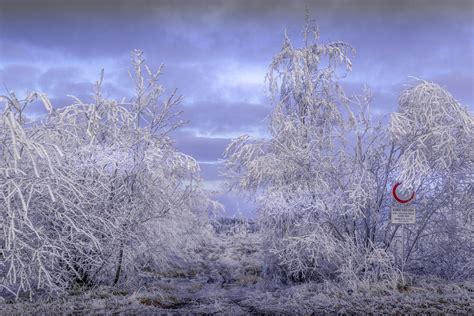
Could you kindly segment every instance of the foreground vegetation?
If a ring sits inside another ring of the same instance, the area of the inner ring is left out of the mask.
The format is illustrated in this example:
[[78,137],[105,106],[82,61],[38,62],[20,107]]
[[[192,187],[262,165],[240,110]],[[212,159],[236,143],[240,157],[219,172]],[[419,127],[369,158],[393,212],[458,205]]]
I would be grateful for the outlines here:
[[355,293],[336,283],[325,283],[309,282],[289,285],[283,287],[274,285],[263,278],[261,271],[262,251],[259,233],[245,227],[245,224],[234,224],[231,229],[224,230],[220,229],[214,244],[203,248],[194,257],[194,264],[179,270],[164,272],[150,272],[142,276],[143,285],[139,288],[120,288],[108,286],[98,286],[84,291],[78,290],[70,295],[61,299],[45,300],[29,303],[4,302],[0,308],[1,314],[115,314],[122,315],[142,313],[153,314],[228,314],[237,315],[258,314],[269,315],[273,314],[284,315],[319,313],[375,313],[399,314],[414,313],[469,314],[474,312],[474,283],[470,281],[448,282],[439,278],[409,278],[405,287],[394,290],[386,283],[362,287]]

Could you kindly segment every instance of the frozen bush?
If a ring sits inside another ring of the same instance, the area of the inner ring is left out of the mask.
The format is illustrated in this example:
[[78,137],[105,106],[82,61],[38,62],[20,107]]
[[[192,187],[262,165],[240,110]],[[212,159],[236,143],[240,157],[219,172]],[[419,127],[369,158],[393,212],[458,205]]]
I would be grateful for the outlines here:
[[[175,107],[182,101],[174,92],[165,98],[164,90],[158,81],[161,71],[153,72],[145,65],[142,52],[134,50],[132,57],[136,96],[129,102],[104,99],[101,92],[103,73],[97,83],[93,103],[86,103],[76,98],[74,103],[61,109],[54,109],[46,96],[34,93],[19,101],[13,93],[5,97],[6,107],[0,118],[2,147],[0,183],[2,190],[0,209],[5,228],[5,255],[0,267],[2,272],[0,282],[1,288],[18,298],[24,292],[31,296],[42,288],[51,294],[60,293],[73,287],[100,284],[118,284],[122,279],[132,283],[142,269],[164,269],[176,261],[190,259],[190,249],[198,246],[208,230],[205,211],[214,205],[200,188],[199,167],[194,159],[174,149],[169,133],[183,124]],[[49,112],[44,122],[27,123],[24,111],[27,105],[40,97]]]
[[[371,95],[367,88],[361,95],[349,97],[344,94],[338,79],[353,67],[348,55],[353,51],[347,44],[336,42],[320,45],[318,31],[308,23],[305,29],[303,47],[297,49],[285,35],[281,52],[274,57],[267,76],[274,107],[270,117],[269,139],[255,139],[245,135],[233,141],[226,150],[226,171],[232,187],[254,194],[259,210],[259,222],[262,232],[265,255],[264,267],[268,278],[280,281],[336,280],[345,284],[368,284],[382,279],[393,286],[402,278],[401,270],[406,266],[409,271],[444,275],[472,275],[471,269],[461,271],[472,262],[472,207],[473,117],[454,100],[451,95],[435,84],[423,83],[402,93],[400,99],[400,112],[394,113],[389,128],[371,119],[370,111]],[[404,189],[415,189],[418,197],[412,205],[417,209],[417,224],[406,228],[404,250],[400,249],[401,227],[390,223],[390,208],[396,204],[390,196],[391,185],[400,180]]]

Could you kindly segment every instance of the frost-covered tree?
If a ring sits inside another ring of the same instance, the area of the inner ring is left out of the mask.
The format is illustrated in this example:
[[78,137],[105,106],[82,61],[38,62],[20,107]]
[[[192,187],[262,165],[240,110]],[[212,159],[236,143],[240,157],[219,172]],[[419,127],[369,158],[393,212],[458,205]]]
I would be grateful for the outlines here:
[[[467,112],[442,98],[437,101],[438,108],[432,109],[425,107],[437,94],[446,94],[443,90],[425,91],[424,98],[413,97],[410,90],[401,95],[401,114],[394,114],[390,131],[380,123],[374,122],[369,114],[370,92],[366,91],[359,96],[347,97],[339,84],[339,78],[352,68],[350,57],[353,49],[340,41],[320,45],[318,30],[307,23],[304,33],[304,46],[298,49],[285,35],[282,50],[273,59],[267,77],[274,106],[269,129],[270,139],[253,139],[245,135],[233,141],[226,150],[226,170],[233,186],[255,194],[266,254],[264,266],[267,276],[283,280],[337,280],[354,285],[383,279],[395,286],[400,275],[396,243],[399,227],[389,224],[390,207],[394,204],[389,194],[391,185],[399,180],[407,189],[414,173],[406,163],[414,153],[410,149],[423,150],[417,135],[404,134],[402,124],[412,123],[412,116],[422,115],[421,111],[443,111],[444,106],[453,117],[447,129],[435,116],[431,122],[435,132],[444,131],[441,139],[449,144],[443,159],[435,150],[431,156],[439,159],[423,165],[419,175],[428,181],[434,181],[433,173],[440,172],[438,165],[445,167],[453,160],[452,170],[464,165],[457,174],[467,181],[466,172],[471,171],[464,157],[473,149],[468,149],[472,118]],[[457,197],[451,205],[435,193],[416,200],[415,207],[425,206],[418,213],[420,222],[409,232],[403,262],[415,256],[424,241],[423,237],[429,230],[427,223],[433,223],[432,214],[441,207],[456,207],[459,211],[469,205],[469,201],[462,200],[464,189],[456,187]],[[416,188],[418,196],[423,195],[435,183],[431,182]],[[410,103],[416,102],[421,110],[409,111]],[[461,146],[451,140],[460,133],[464,135],[458,142]],[[463,233],[464,238],[472,242],[472,238]]]
[[403,150],[403,154],[399,163],[400,170],[399,181],[406,184],[412,189],[419,185],[423,176],[434,172],[465,173],[473,170],[473,147],[474,119],[472,115],[456,101],[452,95],[436,84],[427,82],[422,82],[417,85],[404,91],[400,97],[399,109],[397,113],[393,113],[391,119],[390,132],[394,140]]
[[419,224],[409,229],[406,257],[412,259],[412,265],[425,272],[433,272],[444,277],[453,278],[473,277],[474,273],[474,234],[472,214],[474,207],[474,116],[460,105],[451,94],[438,85],[423,81],[416,85],[404,91],[400,96],[398,112],[392,114],[390,125],[390,134],[394,142],[401,150],[400,158],[397,164],[398,175],[396,179],[417,192],[417,202],[413,205],[417,206]]
[[[0,286],[17,297],[24,292],[32,293],[38,289],[48,289],[52,294],[78,285],[115,284],[123,280],[124,271],[127,281],[133,282],[141,271],[166,269],[170,264],[178,264],[189,259],[189,250],[203,240],[207,227],[204,212],[212,203],[200,188],[199,167],[194,159],[175,150],[169,132],[183,124],[175,108],[182,100],[173,93],[167,97],[158,81],[161,71],[153,72],[145,65],[142,52],[136,51],[132,53],[133,71],[136,90],[135,97],[128,101],[105,100],[101,92],[102,77],[97,83],[93,103],[87,103],[75,98],[74,104],[54,110],[46,96],[33,93],[23,101],[17,100],[14,94],[4,98],[7,102],[2,118],[2,172],[0,181],[3,191],[0,208],[4,223],[6,245],[1,267]],[[27,123],[23,112],[26,106],[39,96],[49,111],[44,122]]]
[[[98,250],[99,244],[90,231],[98,228],[101,224],[107,227],[110,223],[98,221],[92,217],[89,221],[80,211],[82,204],[87,202],[87,198],[93,198],[94,194],[86,187],[82,188],[75,183],[71,171],[62,167],[60,162],[63,155],[61,149],[48,140],[48,137],[41,133],[33,133],[26,126],[25,108],[40,95],[34,93],[30,94],[23,100],[19,100],[14,93],[2,98],[7,101],[1,117],[1,167],[0,184],[2,189],[0,214],[3,222],[2,242],[4,249],[0,264],[2,290],[6,290],[17,297],[22,292],[29,292],[42,287],[54,290],[74,269],[74,263],[70,262],[63,252],[72,250],[75,242],[87,244],[89,249]],[[61,230],[68,233],[62,239],[50,238]],[[40,96],[50,110],[49,103],[44,96]],[[75,201],[74,196],[85,197]],[[69,236],[78,237],[73,242]],[[54,217],[56,225],[50,221]],[[61,250],[61,242],[64,246]]]
[[[280,275],[285,279],[301,280],[335,278],[338,270],[342,271],[346,264],[351,265],[351,256],[374,249],[376,227],[380,226],[379,217],[386,203],[385,194],[379,188],[387,184],[389,172],[379,164],[392,153],[379,126],[372,126],[367,111],[370,97],[368,93],[358,98],[349,99],[338,84],[338,78],[352,67],[349,56],[354,50],[345,43],[335,42],[323,45],[318,42],[319,34],[309,24],[304,31],[304,46],[300,48],[294,47],[289,38],[285,37],[282,50],[273,60],[267,77],[275,106],[271,116],[270,130],[271,140],[253,140],[245,136],[233,142],[227,149],[229,175],[235,177],[240,188],[258,193],[260,220],[266,239],[267,262],[266,266],[268,273]],[[388,255],[376,258],[387,261]],[[362,266],[356,269],[363,270]]]

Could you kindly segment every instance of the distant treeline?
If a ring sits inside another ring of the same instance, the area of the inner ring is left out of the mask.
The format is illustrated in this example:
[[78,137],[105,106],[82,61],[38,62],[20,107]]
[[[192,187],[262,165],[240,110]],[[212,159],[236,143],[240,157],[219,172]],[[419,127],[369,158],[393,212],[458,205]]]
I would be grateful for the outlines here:
[[257,224],[254,220],[243,218],[237,218],[221,217],[212,222],[213,227],[218,234],[232,234],[244,232],[250,233],[254,233],[258,232],[258,228]]

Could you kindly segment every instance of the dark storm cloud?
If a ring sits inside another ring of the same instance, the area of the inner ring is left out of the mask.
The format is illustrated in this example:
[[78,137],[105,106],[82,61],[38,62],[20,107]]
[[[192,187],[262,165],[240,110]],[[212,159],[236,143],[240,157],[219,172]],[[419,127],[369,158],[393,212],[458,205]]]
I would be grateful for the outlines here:
[[446,10],[458,10],[472,8],[472,1],[468,0],[453,0],[449,1],[439,0],[399,0],[395,1],[389,0],[309,0],[302,1],[288,0],[242,0],[236,1],[224,0],[105,0],[3,0],[0,3],[2,8],[10,10],[17,10],[26,11],[30,10],[44,11],[46,6],[48,11],[62,11],[71,9],[88,11],[92,9],[97,10],[134,11],[155,8],[171,11],[178,10],[195,12],[205,10],[210,10],[218,8],[225,8],[232,12],[251,14],[256,13],[260,15],[264,12],[275,10],[281,10],[290,11],[295,10],[298,8],[294,4],[304,4],[310,7],[315,6],[330,8],[337,8],[349,10],[385,10],[390,11],[403,9],[424,11],[445,9]]
[[[181,3],[159,3],[135,2],[131,1],[112,5],[111,2],[100,2],[96,5],[63,2],[56,6],[44,4],[37,6],[35,2],[23,5],[22,10],[17,6],[0,10],[0,29],[4,40],[1,44],[1,49],[6,51],[9,42],[18,41],[29,44],[33,48],[50,48],[69,55],[86,57],[97,56],[115,56],[124,54],[135,48],[140,48],[154,55],[167,60],[181,59],[183,50],[193,55],[196,60],[219,56],[223,51],[232,52],[244,56],[255,56],[261,49],[252,45],[246,45],[250,42],[261,41],[266,38],[258,38],[260,27],[248,19],[242,20],[226,13],[217,4],[200,6]],[[233,47],[241,48],[235,51]]]
[[[285,28],[294,34],[299,33],[304,15],[305,2],[299,1],[148,1],[88,1],[84,2],[62,1],[8,1],[9,5],[3,4],[0,13],[0,28],[3,38],[7,41],[22,41],[28,43],[33,47],[50,48],[77,56],[114,56],[126,54],[133,48],[141,48],[158,58],[170,61],[181,59],[183,50],[193,57],[194,61],[217,57],[227,54],[253,60],[268,61],[281,41],[281,37]],[[392,21],[386,17],[388,13],[398,19],[408,18],[416,22],[427,18],[436,23],[443,17],[460,17],[465,19],[470,9],[468,2],[455,1],[448,4],[441,1],[319,1],[313,2],[309,1],[307,5],[323,30],[331,30],[326,33],[353,33],[354,27],[372,20],[387,24]],[[380,40],[394,38],[389,36],[383,36],[384,27],[375,27],[369,24],[366,32],[356,31],[368,37],[375,36]],[[410,34],[402,30],[399,34]]]
[[[320,26],[323,40],[343,40],[353,45],[358,51],[354,65],[354,71],[364,69],[369,80],[379,81],[380,77],[389,78],[393,76],[420,75],[420,69],[445,68],[458,65],[464,60],[466,68],[472,69],[472,40],[474,36],[472,28],[472,3],[465,1],[444,2],[440,1],[279,1],[275,2],[261,1],[158,1],[80,2],[64,1],[60,2],[20,1],[5,5],[0,17],[0,52],[3,57],[30,59],[33,51],[49,49],[67,56],[71,55],[82,59],[98,57],[125,58],[133,48],[142,48],[152,61],[176,65],[187,72],[188,67],[178,64],[193,61],[194,72],[201,66],[200,72],[212,80],[215,73],[212,64],[234,59],[244,62],[254,62],[268,64],[280,45],[284,28],[294,39],[299,37],[306,3]],[[449,60],[454,53],[457,59]],[[192,82],[183,88],[192,87]]]

